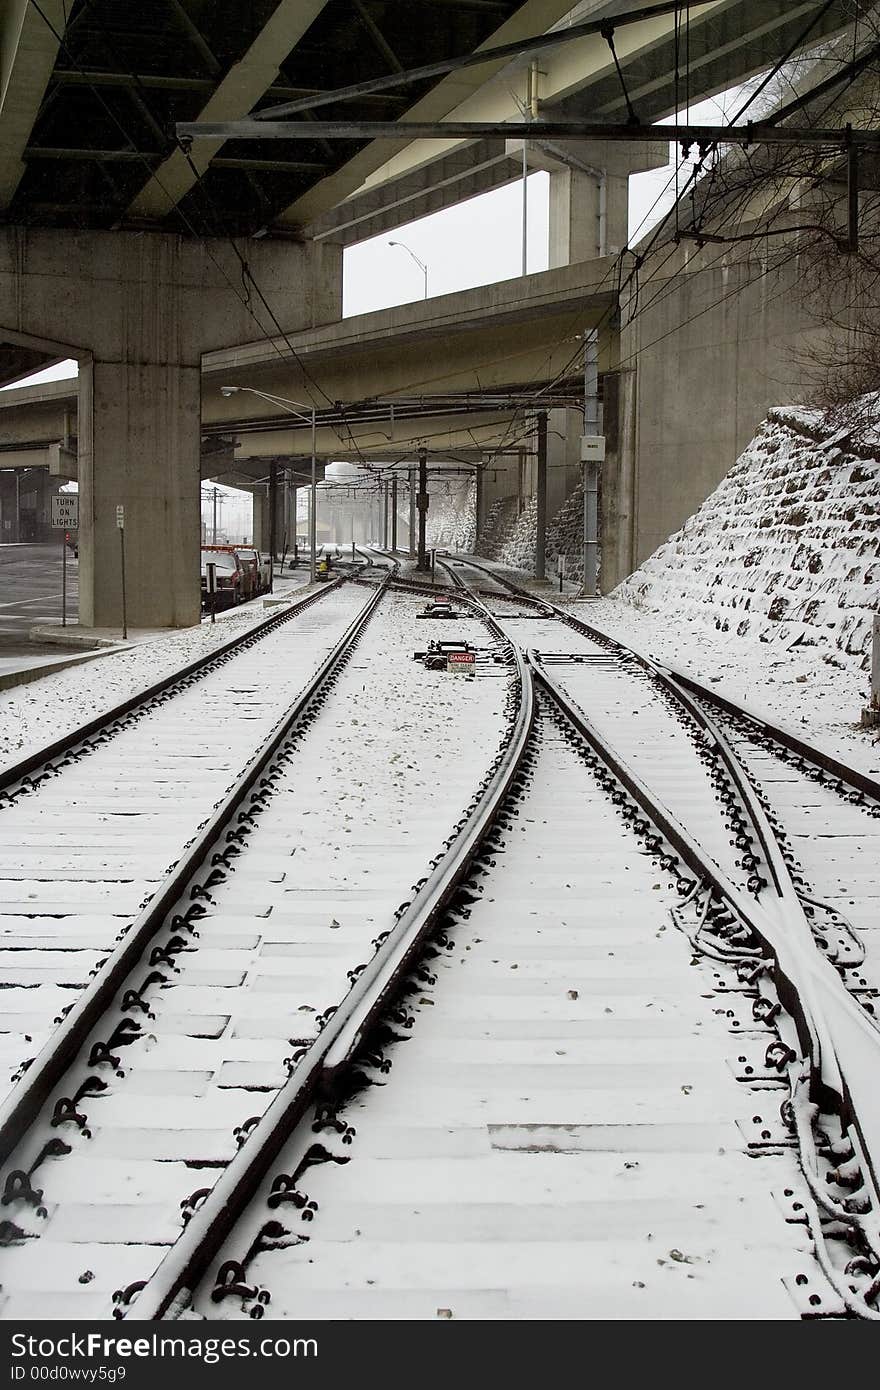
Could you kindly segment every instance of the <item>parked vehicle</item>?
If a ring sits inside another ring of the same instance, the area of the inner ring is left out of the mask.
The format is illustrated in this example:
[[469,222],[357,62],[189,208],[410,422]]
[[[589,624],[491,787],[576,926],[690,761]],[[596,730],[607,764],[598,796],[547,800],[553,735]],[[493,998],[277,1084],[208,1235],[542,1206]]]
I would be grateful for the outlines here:
[[260,559],[262,592],[271,592],[273,584],[273,561],[271,556],[267,553],[260,553]]
[[244,598],[249,599],[256,597],[263,591],[262,587],[260,557],[258,552],[253,547],[236,546],[232,548],[244,573]]
[[247,597],[251,597],[252,573],[247,571],[232,547],[201,547],[201,579],[202,605],[207,608],[209,604],[207,588],[207,563],[213,563],[216,567],[216,592],[215,599],[217,611],[241,603]]

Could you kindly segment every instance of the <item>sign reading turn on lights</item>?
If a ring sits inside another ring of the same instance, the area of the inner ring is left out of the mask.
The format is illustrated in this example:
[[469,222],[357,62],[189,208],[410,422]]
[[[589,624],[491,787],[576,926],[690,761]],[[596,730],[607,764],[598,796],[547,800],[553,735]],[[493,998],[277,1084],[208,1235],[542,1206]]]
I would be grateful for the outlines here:
[[51,524],[54,529],[74,530],[78,528],[78,494],[59,494],[51,497]]

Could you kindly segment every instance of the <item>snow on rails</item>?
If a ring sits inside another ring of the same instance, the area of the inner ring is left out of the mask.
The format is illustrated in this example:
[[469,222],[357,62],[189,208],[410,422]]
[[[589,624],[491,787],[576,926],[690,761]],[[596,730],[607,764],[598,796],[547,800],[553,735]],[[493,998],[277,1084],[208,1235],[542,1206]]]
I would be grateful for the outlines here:
[[[371,589],[339,639],[21,1076],[2,1111],[4,1316],[42,1306],[57,1317],[114,1312],[124,1318],[310,1316],[675,1316],[877,1316],[880,1299],[880,1122],[871,1098],[878,1053],[875,964],[813,863],[808,884],[792,848],[791,806],[778,810],[743,746],[774,757],[781,741],[661,667],[471,561],[446,560],[459,615],[430,628],[489,652],[471,682],[416,668],[401,647],[418,639],[416,600],[438,592],[370,556],[348,593]],[[807,746],[784,749],[802,774],[876,828],[880,799],[843,769],[813,766]],[[374,713],[393,644],[395,741]],[[39,1260],[60,1269],[49,1295],[33,1278]],[[339,805],[342,779],[359,790]],[[350,660],[359,642],[375,659]]]

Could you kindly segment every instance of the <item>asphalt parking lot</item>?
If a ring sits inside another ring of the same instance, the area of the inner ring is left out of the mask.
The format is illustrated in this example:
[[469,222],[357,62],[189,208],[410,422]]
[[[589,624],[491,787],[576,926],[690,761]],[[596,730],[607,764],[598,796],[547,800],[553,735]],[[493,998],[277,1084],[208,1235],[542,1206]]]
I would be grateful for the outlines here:
[[[61,618],[62,604],[61,543],[40,544],[0,545],[0,641],[7,649],[16,638],[27,644],[30,627]],[[67,568],[67,612],[69,620],[77,621],[78,565],[68,551]]]

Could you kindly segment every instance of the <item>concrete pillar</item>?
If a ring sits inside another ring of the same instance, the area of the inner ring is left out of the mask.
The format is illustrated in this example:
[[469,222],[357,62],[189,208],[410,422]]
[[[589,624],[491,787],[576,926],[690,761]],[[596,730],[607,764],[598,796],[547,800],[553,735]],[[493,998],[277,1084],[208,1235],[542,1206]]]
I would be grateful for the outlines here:
[[263,487],[252,494],[253,535],[252,540],[253,546],[262,552],[269,553],[271,540],[271,511],[267,489]]
[[549,265],[550,269],[592,259],[604,254],[607,180],[604,170],[594,177],[578,170],[562,167],[551,173],[549,193]]
[[[531,147],[530,164],[549,170],[550,175],[549,208],[549,266],[554,268],[598,257],[617,254],[628,241],[628,179],[631,174],[665,166],[668,157],[665,147],[634,142],[611,145],[583,141],[575,154],[551,143]],[[548,109],[545,113],[549,118],[553,113]]]
[[602,470],[601,542],[603,590],[608,593],[634,570],[639,562],[636,546],[638,489],[638,375],[634,367],[623,371],[607,373],[603,378],[604,404],[603,414],[606,439],[606,455]]
[[125,507],[126,551],[126,596],[130,627],[184,626],[198,621],[198,602],[194,590],[198,574],[198,557],[192,540],[200,535],[200,474],[199,451],[200,375],[199,365],[91,361],[80,364],[78,466],[80,501],[79,545],[80,623],[85,626],[114,627],[120,622],[121,582],[116,506]]
[[[199,622],[200,452],[200,367],[203,352],[254,340],[263,334],[232,287],[241,283],[241,265],[229,243],[153,233],[44,231],[9,226],[0,231],[0,329],[64,346],[60,354],[79,360],[80,621],[83,626],[118,626],[121,578],[115,508],[125,506],[126,582],[130,628],[183,627]],[[341,283],[339,247],[264,240],[248,244],[247,257],[251,273],[287,331],[294,331],[339,316]]]

